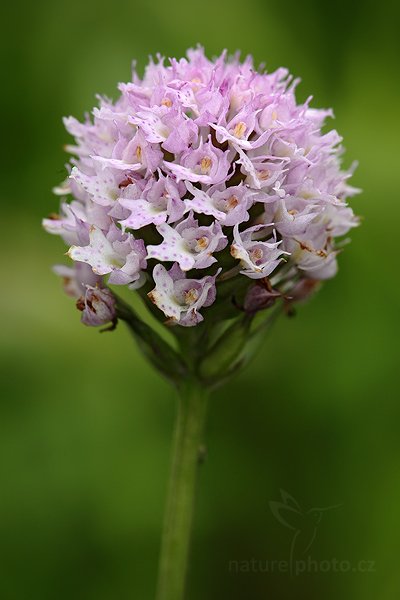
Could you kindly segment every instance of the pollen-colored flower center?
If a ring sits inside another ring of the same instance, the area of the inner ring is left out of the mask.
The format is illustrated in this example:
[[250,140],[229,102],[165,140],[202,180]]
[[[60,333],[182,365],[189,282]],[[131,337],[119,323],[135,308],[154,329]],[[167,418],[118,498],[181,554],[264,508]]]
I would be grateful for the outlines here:
[[212,166],[212,160],[210,157],[206,156],[202,158],[200,162],[200,166],[201,174],[205,175],[209,174]]
[[203,236],[197,240],[195,248],[196,252],[200,252],[204,250],[208,247],[209,243],[209,239],[205,236]]
[[138,162],[141,162],[142,156],[142,149],[140,145],[138,145],[135,152]]
[[172,102],[171,99],[167,98],[163,98],[161,102],[161,105],[170,108],[172,106]]
[[263,257],[263,250],[260,248],[255,248],[249,253],[253,261],[256,262],[262,259]]
[[233,135],[239,139],[242,139],[247,129],[247,127],[245,123],[243,122],[238,122],[235,126],[233,130]]
[[133,179],[129,176],[127,176],[119,183],[118,187],[121,189],[125,188],[134,183]]
[[226,204],[228,211],[233,210],[239,203],[239,202],[238,198],[234,195],[233,195],[229,197]]
[[259,180],[264,181],[268,180],[270,178],[271,174],[269,170],[267,169],[263,170],[258,171],[257,176]]
[[192,288],[185,292],[184,291],[184,296],[185,304],[190,305],[197,301],[199,297],[199,293],[197,289],[193,288]]

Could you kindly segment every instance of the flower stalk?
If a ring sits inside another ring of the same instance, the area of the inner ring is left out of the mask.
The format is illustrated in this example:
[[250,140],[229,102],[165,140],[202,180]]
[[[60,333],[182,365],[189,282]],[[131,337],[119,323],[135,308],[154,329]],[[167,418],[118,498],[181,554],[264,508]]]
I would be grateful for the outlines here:
[[183,381],[179,387],[177,415],[173,441],[171,470],[162,537],[156,600],[182,600],[184,596],[194,505],[197,473],[201,457],[201,448],[208,394],[207,388],[198,380],[192,376]]

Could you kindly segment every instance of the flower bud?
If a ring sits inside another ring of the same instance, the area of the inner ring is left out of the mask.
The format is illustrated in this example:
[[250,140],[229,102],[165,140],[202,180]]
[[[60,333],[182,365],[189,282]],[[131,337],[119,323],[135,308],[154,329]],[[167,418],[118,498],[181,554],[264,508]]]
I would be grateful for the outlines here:
[[314,279],[306,278],[300,280],[290,291],[288,295],[291,301],[295,302],[307,300],[309,297],[315,293],[320,285],[319,281]]
[[268,281],[263,280],[250,287],[246,294],[243,307],[246,312],[252,314],[264,309],[269,308],[275,303],[276,299],[282,296],[280,292],[272,288]]
[[108,288],[90,287],[88,286],[84,296],[82,296],[78,299],[76,304],[78,309],[82,311],[81,321],[86,325],[91,326],[100,326],[116,320],[115,298],[112,293]]

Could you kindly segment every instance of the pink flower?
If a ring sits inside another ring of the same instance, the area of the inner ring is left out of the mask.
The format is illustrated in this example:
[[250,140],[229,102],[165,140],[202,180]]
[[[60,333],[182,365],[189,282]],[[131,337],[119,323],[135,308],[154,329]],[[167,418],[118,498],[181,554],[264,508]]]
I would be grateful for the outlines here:
[[116,320],[116,301],[111,291],[107,288],[93,287],[88,286],[83,296],[78,299],[77,304],[78,309],[82,311],[81,321],[86,325],[91,326],[100,326]]
[[168,272],[162,264],[156,265],[153,272],[153,278],[156,286],[148,295],[151,301],[174,323],[178,323],[184,326],[192,326],[202,321],[203,317],[199,311],[203,306],[206,307],[210,305],[214,302],[216,294],[215,285],[215,276],[207,276],[201,279],[187,279],[185,274],[176,263],[175,263]]

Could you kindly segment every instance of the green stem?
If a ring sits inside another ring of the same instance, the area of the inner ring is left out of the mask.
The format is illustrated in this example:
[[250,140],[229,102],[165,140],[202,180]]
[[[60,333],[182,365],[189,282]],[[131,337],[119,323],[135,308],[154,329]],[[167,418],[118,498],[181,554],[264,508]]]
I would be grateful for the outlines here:
[[179,403],[172,450],[172,463],[162,539],[156,600],[183,600],[188,558],[197,473],[199,462],[208,391],[199,381],[189,377],[179,386]]

